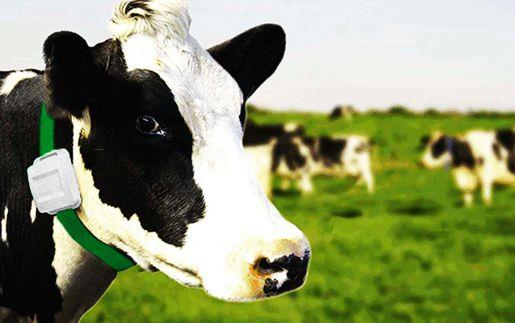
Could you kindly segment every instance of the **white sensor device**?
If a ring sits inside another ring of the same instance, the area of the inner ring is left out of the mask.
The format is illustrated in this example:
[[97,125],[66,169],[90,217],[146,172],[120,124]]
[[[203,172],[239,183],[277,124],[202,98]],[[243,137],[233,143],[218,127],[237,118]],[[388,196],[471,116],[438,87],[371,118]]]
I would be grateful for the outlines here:
[[45,213],[54,215],[65,210],[78,208],[81,204],[81,200],[79,188],[69,153],[64,149],[58,149],[50,152],[36,159],[33,164],[27,170],[30,189],[37,208],[40,213]]

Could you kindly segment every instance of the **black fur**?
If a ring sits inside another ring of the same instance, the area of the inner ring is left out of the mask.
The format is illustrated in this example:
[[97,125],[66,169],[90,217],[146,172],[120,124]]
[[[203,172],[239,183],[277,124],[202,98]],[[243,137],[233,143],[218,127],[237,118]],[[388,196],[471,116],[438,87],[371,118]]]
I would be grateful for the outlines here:
[[496,138],[497,140],[506,150],[511,151],[515,149],[515,131],[514,131],[510,129],[504,129],[496,131]]
[[267,144],[275,138],[290,135],[304,135],[305,131],[303,127],[299,126],[299,128],[293,132],[289,132],[285,130],[285,126],[283,124],[277,125],[259,125],[254,122],[249,120],[246,125],[243,142],[245,146],[254,146]]
[[[51,265],[55,250],[52,237],[52,229],[53,221],[51,216],[38,213],[34,224],[30,220],[31,198],[26,177],[26,169],[38,155],[38,118],[43,97],[43,81],[42,76],[21,81],[7,99],[0,97],[0,170],[0,217],[4,217],[4,209],[8,207],[7,222],[7,238],[7,243],[0,242],[0,306],[12,309],[22,316],[37,317],[40,322],[50,322],[61,307],[61,296],[56,284],[56,274]],[[71,134],[68,127],[62,123],[57,123],[56,128],[57,137],[67,139],[71,144]],[[64,147],[63,140],[56,140],[57,147]]]
[[273,149],[272,164],[272,171],[276,172],[279,166],[282,161],[286,162],[288,169],[292,171],[295,171],[306,166],[307,158],[301,154],[300,148],[293,140],[294,136],[285,135],[280,137],[279,137],[277,142]]
[[46,65],[45,78],[48,90],[48,97],[46,100],[49,106],[53,106],[69,113],[79,118],[87,105],[94,104],[96,96],[99,91],[105,84],[103,77],[100,73],[99,67],[95,64],[93,54],[85,40],[77,34],[69,32],[59,32],[50,36],[46,41],[44,45],[44,54]]
[[344,150],[348,142],[344,139],[336,139],[324,136],[319,138],[318,143],[318,155],[321,160],[325,166],[330,167],[341,163],[341,158]]
[[[245,101],[274,73],[282,60],[284,56],[286,44],[286,36],[283,29],[280,26],[272,24],[266,24],[251,29],[232,39],[208,50],[211,55],[238,83],[244,95]],[[245,106],[243,106],[240,118],[243,121],[246,115]]]
[[438,158],[442,156],[448,149],[447,144],[448,140],[453,140],[446,136],[442,136],[436,140],[431,146],[431,151],[433,158],[437,159]]
[[476,161],[473,154],[469,143],[462,141],[458,139],[453,139],[454,142],[451,149],[452,161],[452,167],[461,167],[474,168],[476,164]]
[[[153,14],[155,12],[146,4],[150,1],[146,0],[133,0],[126,6],[125,10],[125,14],[127,14],[132,10],[137,8],[142,9],[149,15]],[[131,16],[132,18],[137,17],[141,17],[142,15],[138,13],[132,13]]]
[[515,131],[508,129],[504,129],[496,131],[496,139],[499,144],[508,151],[508,167],[511,173],[515,174]]
[[343,111],[342,107],[338,106],[336,107],[335,107],[329,115],[329,120],[333,121],[338,119],[342,117],[343,115]]

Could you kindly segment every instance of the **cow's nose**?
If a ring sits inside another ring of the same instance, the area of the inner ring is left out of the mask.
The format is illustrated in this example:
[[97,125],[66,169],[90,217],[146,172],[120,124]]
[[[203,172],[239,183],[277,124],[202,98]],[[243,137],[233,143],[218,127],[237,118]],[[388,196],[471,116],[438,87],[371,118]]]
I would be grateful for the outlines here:
[[260,258],[256,263],[255,270],[265,277],[263,291],[266,296],[274,296],[299,288],[304,282],[307,274],[310,255],[309,251],[306,251],[303,257],[292,254],[278,258],[272,261],[267,258]]

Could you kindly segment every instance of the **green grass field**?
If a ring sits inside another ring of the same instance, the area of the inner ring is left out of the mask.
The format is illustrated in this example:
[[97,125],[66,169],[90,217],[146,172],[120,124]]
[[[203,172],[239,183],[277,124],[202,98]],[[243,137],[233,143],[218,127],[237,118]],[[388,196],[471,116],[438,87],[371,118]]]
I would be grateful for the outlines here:
[[476,127],[489,128],[515,126],[515,116],[415,116],[399,114],[372,114],[357,116],[351,121],[341,120],[329,123],[323,115],[289,114],[270,114],[261,112],[252,115],[258,123],[271,123],[294,121],[306,125],[310,134],[362,133],[375,138],[374,166],[377,179],[377,192],[370,197],[363,187],[354,187],[351,181],[322,178],[315,179],[316,193],[308,197],[300,197],[292,191],[275,196],[274,201],[283,214],[306,233],[312,244],[313,255],[308,282],[302,290],[276,299],[247,304],[229,304],[211,298],[201,291],[182,287],[161,274],[142,273],[134,270],[121,274],[99,304],[86,315],[84,322],[171,322],[252,321],[303,322],[336,321],[340,322],[413,321],[453,322],[474,321],[515,322],[515,188],[499,188],[495,190],[493,207],[486,207],[478,203],[471,209],[463,209],[459,192],[454,189],[449,172],[418,169],[414,162],[418,156],[417,146],[421,136],[436,128],[454,134]]

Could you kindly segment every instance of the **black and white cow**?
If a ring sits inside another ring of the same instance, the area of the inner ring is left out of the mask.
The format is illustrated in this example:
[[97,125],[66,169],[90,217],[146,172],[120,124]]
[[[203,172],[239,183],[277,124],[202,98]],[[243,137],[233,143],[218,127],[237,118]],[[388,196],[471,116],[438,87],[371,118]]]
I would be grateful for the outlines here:
[[510,185],[515,186],[515,130],[509,129],[494,131],[472,130],[461,136],[450,136],[439,133],[435,133],[430,136],[425,136],[420,140],[425,149],[421,161],[422,166],[433,169],[447,166],[451,168],[454,180],[459,190],[463,192],[464,205],[469,206],[473,204],[475,191],[481,187],[483,201],[487,204],[492,204],[492,189],[495,184]]
[[246,124],[243,142],[245,148],[245,152],[253,168],[257,174],[259,181],[263,189],[270,198],[272,195],[272,182],[274,153],[278,144],[282,144],[285,142],[289,142],[295,137],[305,135],[305,128],[295,123],[272,125],[259,125],[249,119]]
[[[368,192],[373,193],[375,189],[375,183],[371,163],[371,149],[372,145],[369,139],[364,136],[358,135],[338,135],[336,136],[308,137],[297,138],[293,140],[293,144],[279,151],[275,156],[273,170],[285,179],[299,180],[298,186],[302,193],[310,194],[313,190],[312,180],[312,176],[323,175],[339,178],[346,177],[356,178],[358,184],[362,184],[366,185]],[[294,157],[295,163],[291,163],[292,157]],[[287,181],[285,186],[288,186]]]
[[230,301],[246,301],[277,295],[300,287],[305,280],[310,254],[309,243],[301,231],[283,218],[267,198],[245,157],[242,143],[245,100],[273,73],[284,56],[285,34],[277,24],[260,26],[209,50],[204,50],[189,34],[190,19],[186,0],[124,0],[116,7],[111,23],[112,38],[91,48],[77,33],[61,32],[51,35],[44,44],[45,71],[1,72],[0,92],[0,320],[76,321],[97,302],[116,276],[116,272],[76,244],[53,216],[38,213],[29,191],[26,170],[38,156],[39,130],[38,122],[43,101],[56,122],[55,139],[57,148],[65,148],[71,153],[83,203],[77,212],[83,222],[96,237],[129,256],[146,271],[159,270],[184,285],[203,287],[211,296]]
[[[278,174],[283,179],[281,185],[283,190],[288,189],[293,182],[296,187],[301,193],[306,194],[313,192],[312,176],[325,175],[336,177],[343,177],[347,176],[357,178],[368,187],[369,192],[373,192],[375,187],[370,158],[371,145],[369,140],[363,136],[356,135],[325,137],[318,138],[306,136],[303,128],[293,124],[270,126],[264,126],[254,124],[246,128],[244,140],[245,149],[251,160],[256,170],[259,174],[261,185],[271,192],[271,177],[273,173]],[[272,165],[271,170],[266,168]]]

